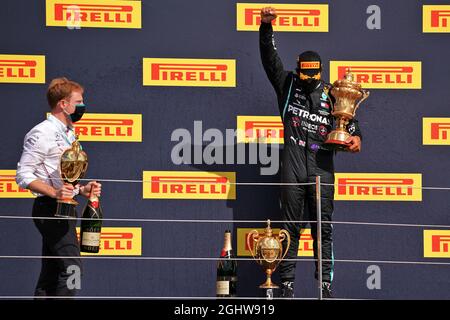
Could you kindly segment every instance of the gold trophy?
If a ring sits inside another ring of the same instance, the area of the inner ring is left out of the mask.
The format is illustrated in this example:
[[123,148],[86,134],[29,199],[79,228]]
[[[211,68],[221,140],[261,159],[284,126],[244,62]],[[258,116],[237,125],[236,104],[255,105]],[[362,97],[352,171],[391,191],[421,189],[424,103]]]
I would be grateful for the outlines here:
[[349,121],[355,117],[355,112],[363,101],[368,98],[370,92],[362,89],[360,84],[354,81],[354,77],[349,68],[343,79],[335,81],[332,86],[331,93],[336,100],[334,104],[332,114],[336,120],[336,129],[329,133],[325,142],[326,146],[336,150],[347,151],[348,145],[345,141],[352,135],[346,130]]
[[[279,288],[276,284],[271,281],[271,276],[287,253],[290,243],[290,235],[286,230],[282,229],[277,236],[273,236],[272,230],[270,226],[270,220],[267,220],[267,227],[263,236],[261,236],[257,230],[252,230],[247,236],[246,242],[251,254],[257,263],[263,267],[267,276],[266,282],[258,287],[260,288],[265,289],[274,289]],[[287,238],[287,245],[283,254],[282,242]],[[253,245],[251,244],[250,240],[253,240]]]
[[[78,136],[77,136],[71,147],[63,152],[60,159],[60,174],[63,181],[72,185],[76,186],[83,177],[87,170],[88,162],[87,154],[81,150],[81,146],[78,141]],[[76,217],[76,212],[75,207],[79,204],[72,198],[67,198],[65,199],[58,199],[57,202],[56,217]]]

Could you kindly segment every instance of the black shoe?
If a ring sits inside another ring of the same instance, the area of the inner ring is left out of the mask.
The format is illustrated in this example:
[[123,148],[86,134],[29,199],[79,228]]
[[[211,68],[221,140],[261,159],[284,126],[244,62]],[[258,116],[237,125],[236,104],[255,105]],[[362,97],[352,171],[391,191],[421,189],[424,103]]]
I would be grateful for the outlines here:
[[281,297],[284,298],[294,298],[294,282],[292,281],[285,281],[282,283],[281,290]]
[[332,298],[331,284],[327,282],[323,282],[322,285],[322,298]]

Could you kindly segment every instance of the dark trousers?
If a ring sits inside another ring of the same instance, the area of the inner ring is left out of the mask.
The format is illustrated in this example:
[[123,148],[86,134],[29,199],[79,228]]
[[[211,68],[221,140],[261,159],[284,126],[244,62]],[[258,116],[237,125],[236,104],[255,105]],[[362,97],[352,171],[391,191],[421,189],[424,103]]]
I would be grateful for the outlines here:
[[79,268],[81,275],[81,267],[80,250],[76,232],[76,220],[60,219],[38,219],[35,217],[53,217],[56,211],[56,200],[49,197],[37,197],[34,202],[32,215],[36,219],[33,219],[36,226],[42,236],[42,256],[55,256],[62,257],[66,256],[71,258],[42,258],[42,264],[39,279],[35,291],[35,296],[72,296],[76,295],[78,290],[71,285],[68,286],[68,281],[72,284],[70,277],[75,274],[73,270]]
[[[281,206],[282,216],[285,222],[282,227],[289,232],[291,240],[285,259],[297,259],[299,243],[300,231],[307,224],[295,223],[291,221],[312,221],[317,220],[316,189],[316,185],[309,185],[305,186],[283,186],[281,190]],[[322,234],[322,259],[327,261],[322,261],[322,277],[323,281],[331,283],[333,278],[333,262],[332,227],[331,223],[323,223],[321,228]],[[323,222],[331,222],[333,210],[334,186],[321,186],[321,218]],[[280,264],[279,270],[282,281],[294,281],[295,275],[296,261],[283,260]],[[310,223],[313,242],[314,257],[317,259],[318,255],[317,248],[317,227],[316,223]],[[302,180],[292,176],[289,182],[315,182],[315,177],[304,177]],[[323,182],[333,184],[334,180],[333,174],[325,174],[321,176]],[[317,261],[315,276],[318,277]],[[287,245],[285,240],[283,247]]]

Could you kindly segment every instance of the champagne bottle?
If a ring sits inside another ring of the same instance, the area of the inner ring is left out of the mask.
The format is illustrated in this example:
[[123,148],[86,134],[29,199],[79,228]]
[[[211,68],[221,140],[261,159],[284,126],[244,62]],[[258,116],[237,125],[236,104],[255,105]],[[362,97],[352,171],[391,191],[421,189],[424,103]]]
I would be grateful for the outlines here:
[[94,194],[92,188],[90,194],[88,202],[83,212],[80,231],[80,251],[84,252],[93,253],[98,253],[100,246],[100,239],[102,223],[102,218],[103,216],[99,198]]
[[224,237],[224,245],[220,257],[220,259],[217,264],[216,297],[232,297],[236,296],[237,278],[237,261],[233,259],[235,258],[232,248],[231,239],[231,231],[227,230],[226,229]]

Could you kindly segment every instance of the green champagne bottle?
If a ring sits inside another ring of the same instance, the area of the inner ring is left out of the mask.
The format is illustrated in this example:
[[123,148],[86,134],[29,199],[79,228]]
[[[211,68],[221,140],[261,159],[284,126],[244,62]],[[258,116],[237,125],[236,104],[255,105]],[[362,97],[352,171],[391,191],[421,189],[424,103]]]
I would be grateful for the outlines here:
[[100,241],[103,215],[99,199],[96,195],[95,196],[91,188],[91,192],[86,206],[83,212],[80,231],[80,251],[83,252],[94,253],[98,253],[100,248]]
[[234,253],[232,249],[231,234],[231,230],[226,230],[224,237],[224,244],[223,248],[221,252],[220,259],[217,264],[216,297],[236,297],[237,279],[237,262]]

